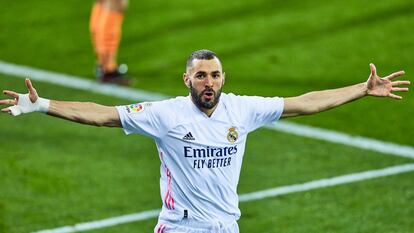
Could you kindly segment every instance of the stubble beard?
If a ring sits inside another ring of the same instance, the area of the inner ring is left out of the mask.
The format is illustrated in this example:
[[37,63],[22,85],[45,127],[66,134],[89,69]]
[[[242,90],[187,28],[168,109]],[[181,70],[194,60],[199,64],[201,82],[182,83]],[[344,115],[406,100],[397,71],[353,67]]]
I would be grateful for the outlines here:
[[[218,104],[221,93],[221,88],[216,92],[211,88],[207,88],[203,90],[199,95],[195,89],[195,87],[194,89],[191,82],[190,84],[190,90],[191,96],[194,102],[198,108],[208,109],[212,109],[213,108]],[[202,97],[206,91],[210,91],[214,93],[214,99],[211,101],[207,102],[202,100]]]

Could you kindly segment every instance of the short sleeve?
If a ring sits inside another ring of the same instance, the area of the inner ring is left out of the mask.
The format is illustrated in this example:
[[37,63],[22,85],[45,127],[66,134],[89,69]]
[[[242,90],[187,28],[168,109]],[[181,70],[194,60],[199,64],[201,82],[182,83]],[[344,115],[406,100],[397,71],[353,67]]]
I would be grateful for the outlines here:
[[280,97],[267,97],[251,96],[249,97],[245,97],[244,102],[245,107],[244,112],[247,112],[247,118],[246,118],[248,126],[249,131],[252,131],[267,124],[274,122],[280,119],[283,112],[284,104],[284,99]]
[[172,115],[170,111],[169,113],[167,101],[160,101],[158,102],[151,102],[137,103],[128,105],[118,106],[116,107],[119,114],[123,130],[127,134],[139,134],[147,136],[154,138],[159,138],[164,136],[168,132],[169,128],[169,123],[171,122],[171,118],[167,117]]

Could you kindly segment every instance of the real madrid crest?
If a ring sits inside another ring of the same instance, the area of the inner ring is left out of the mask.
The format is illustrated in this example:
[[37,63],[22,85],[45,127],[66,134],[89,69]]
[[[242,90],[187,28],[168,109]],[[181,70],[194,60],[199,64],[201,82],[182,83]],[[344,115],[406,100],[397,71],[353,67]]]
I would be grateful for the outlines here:
[[232,127],[228,129],[229,133],[228,131],[227,137],[228,141],[232,143],[236,142],[238,138],[238,132],[236,131],[236,127]]

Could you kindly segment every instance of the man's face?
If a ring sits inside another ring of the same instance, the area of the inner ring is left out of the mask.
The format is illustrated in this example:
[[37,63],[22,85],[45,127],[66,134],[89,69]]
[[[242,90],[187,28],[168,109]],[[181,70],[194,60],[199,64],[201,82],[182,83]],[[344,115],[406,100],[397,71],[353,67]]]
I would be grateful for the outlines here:
[[221,65],[218,59],[216,58],[209,60],[199,60],[197,59],[193,60],[192,66],[188,69],[186,74],[184,74],[184,78],[185,84],[189,87],[192,98],[194,102],[199,108],[210,109],[214,108],[218,103],[225,77],[224,76]]

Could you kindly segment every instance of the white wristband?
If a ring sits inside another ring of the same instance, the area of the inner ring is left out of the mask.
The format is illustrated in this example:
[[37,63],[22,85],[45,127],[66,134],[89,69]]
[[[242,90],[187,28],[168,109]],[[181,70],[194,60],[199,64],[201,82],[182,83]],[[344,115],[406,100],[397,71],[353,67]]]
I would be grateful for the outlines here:
[[39,97],[35,103],[32,103],[29,97],[29,94],[19,94],[18,102],[17,105],[10,107],[11,113],[13,116],[17,116],[21,114],[24,114],[34,112],[40,112],[47,113],[49,109],[50,101],[50,100],[42,98]]
[[48,113],[50,104],[50,100],[48,99],[43,98],[39,97],[37,101],[36,100],[36,104],[38,101],[38,112],[47,113]]

